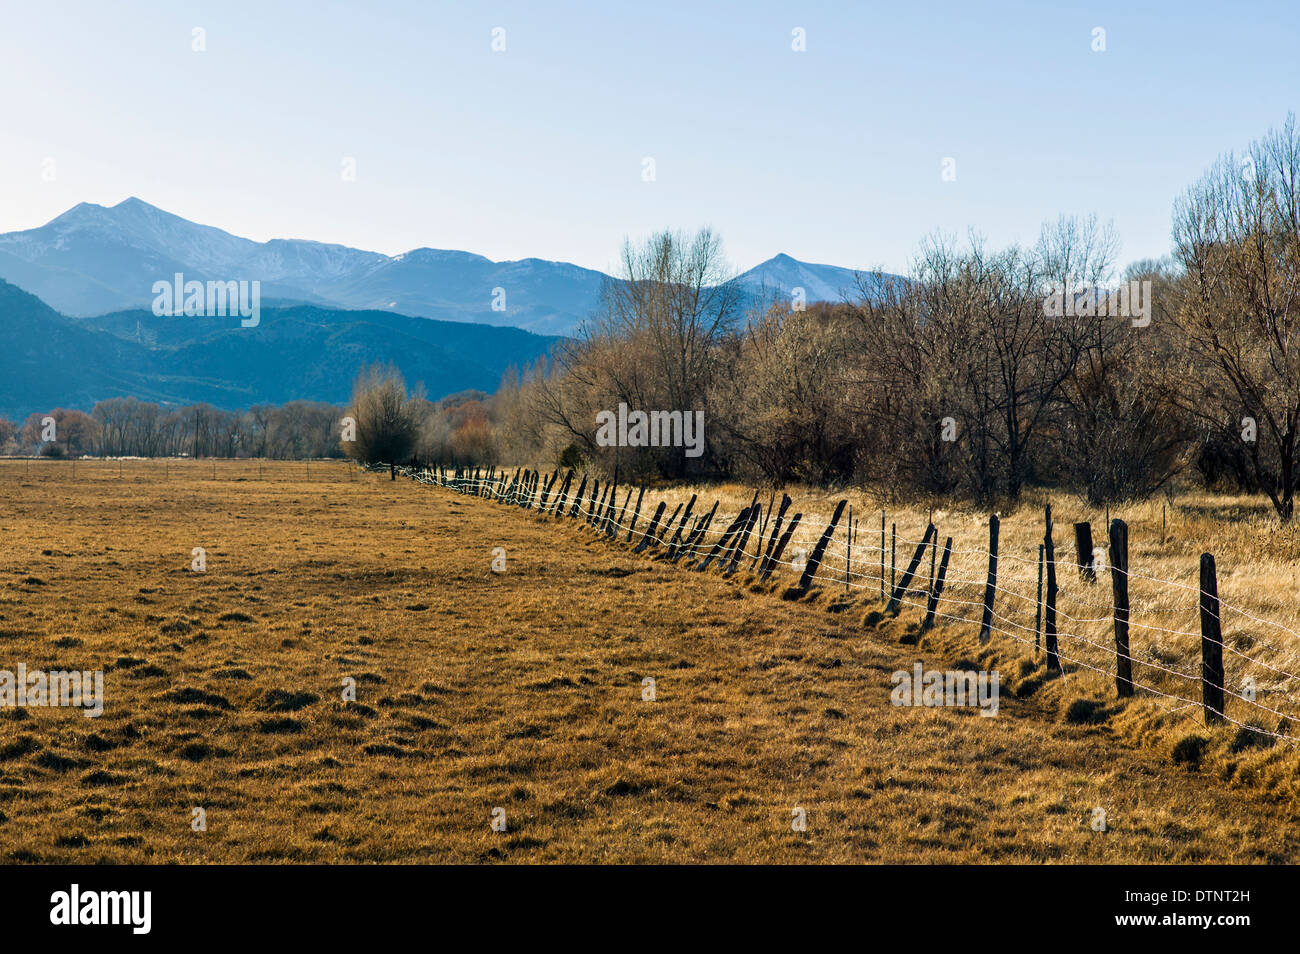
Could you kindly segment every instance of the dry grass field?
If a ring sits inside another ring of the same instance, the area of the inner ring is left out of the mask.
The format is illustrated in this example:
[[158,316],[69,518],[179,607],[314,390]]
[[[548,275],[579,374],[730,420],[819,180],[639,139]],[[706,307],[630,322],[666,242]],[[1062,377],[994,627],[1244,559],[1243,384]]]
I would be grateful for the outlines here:
[[[0,862],[1294,862],[1300,859],[1300,763],[1291,744],[1240,746],[1234,727],[1204,729],[1194,711],[1171,711],[1156,697],[1115,705],[1103,678],[1067,667],[1067,678],[1043,681],[1031,648],[1001,636],[980,647],[970,624],[952,619],[909,645],[918,612],[867,625],[878,604],[865,587],[845,609],[841,588],[828,583],[799,601],[784,599],[790,571],[770,584],[685,570],[598,537],[584,526],[338,465],[182,462],[85,463],[0,461],[0,669],[104,669],[106,706],[98,720],[66,708],[0,711]],[[1158,503],[1130,516],[1133,571],[1191,581],[1201,548],[1220,554],[1222,593],[1294,628],[1297,545],[1243,500],[1182,499],[1160,547]],[[999,668],[1005,680],[999,713],[890,706],[890,674],[921,660],[927,668]],[[1032,561],[1036,514],[1029,506],[1004,523],[1005,546]],[[941,531],[984,545],[980,514],[936,514]],[[1191,733],[1206,738],[1200,758],[1175,764],[1171,753]],[[1105,602],[1062,573],[1063,600]],[[900,535],[918,539],[926,515],[899,511]],[[1107,701],[1082,723],[1066,716],[1080,697]],[[796,500],[819,511],[808,533],[820,531],[834,498]],[[1068,520],[1089,516],[1059,501],[1062,549],[1069,550]],[[1162,604],[1134,590],[1134,620]],[[728,518],[749,492],[725,487]],[[206,549],[207,571],[190,570],[192,548]],[[506,572],[492,572],[493,547],[506,549]],[[342,701],[344,678],[356,679],[357,702]],[[191,829],[193,808],[206,810],[207,831]],[[807,831],[791,830],[793,809],[806,810]],[[1107,812],[1105,833],[1089,826],[1096,807]],[[491,830],[496,807],[505,809],[506,831]],[[655,679],[656,699],[642,700],[644,678]]]

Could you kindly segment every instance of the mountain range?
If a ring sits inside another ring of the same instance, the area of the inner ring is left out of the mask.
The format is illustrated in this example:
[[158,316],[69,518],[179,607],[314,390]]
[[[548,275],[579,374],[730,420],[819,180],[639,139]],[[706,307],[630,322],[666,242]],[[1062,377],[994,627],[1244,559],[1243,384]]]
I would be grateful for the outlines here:
[[[395,256],[303,240],[252,241],[172,214],[132,197],[112,207],[82,203],[38,228],[0,234],[0,415],[18,419],[59,406],[88,410],[100,399],[129,396],[162,403],[206,402],[228,410],[298,399],[344,403],[359,367],[376,362],[397,364],[410,385],[422,384],[432,400],[467,389],[493,391],[508,367],[523,368],[547,353],[597,307],[606,274],[571,264],[534,258],[499,263],[469,252],[421,248]],[[189,281],[261,281],[261,315],[257,327],[241,327],[239,318],[172,318],[153,314],[154,282],[171,281],[178,271]],[[806,302],[856,296],[858,275],[851,269],[806,263],[782,253],[737,277],[755,301],[803,288]],[[505,291],[504,311],[491,307],[497,288]]]
[[300,399],[346,404],[358,369],[370,363],[394,363],[411,386],[421,385],[432,400],[462,390],[494,391],[508,367],[523,368],[551,350],[560,339],[516,329],[443,321],[375,311],[333,309],[314,305],[263,305],[257,327],[241,328],[240,318],[176,318],[155,316],[151,309],[133,309],[90,318],[73,318],[60,314],[32,294],[0,280],[0,416],[20,422],[29,414],[64,407],[89,411],[98,400],[132,396],[146,401],[182,405],[203,401],[227,410]]
[[[63,315],[84,317],[151,305],[153,283],[182,272],[187,280],[260,280],[262,301],[305,303],[333,309],[386,311],[402,315],[521,328],[541,334],[569,335],[597,305],[605,273],[567,263],[534,258],[499,263],[471,252],[420,248],[395,256],[311,241],[278,239],[260,243],[190,221],[133,197],[109,207],[83,202],[38,228],[0,234],[0,278],[36,295]],[[856,274],[851,268],[804,263],[782,253],[740,275],[737,280],[754,292],[785,293],[802,286],[807,301],[837,301],[856,292]]]

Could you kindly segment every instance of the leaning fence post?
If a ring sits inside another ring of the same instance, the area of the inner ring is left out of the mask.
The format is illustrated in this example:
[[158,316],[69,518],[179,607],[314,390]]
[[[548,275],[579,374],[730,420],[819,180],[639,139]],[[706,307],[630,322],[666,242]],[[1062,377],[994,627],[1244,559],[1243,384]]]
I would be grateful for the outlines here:
[[628,529],[626,541],[631,542],[633,534],[640,512],[643,498],[645,491],[645,486],[643,483],[638,494],[638,499],[632,519]]
[[675,556],[679,543],[682,539],[683,532],[691,515],[694,504],[698,496],[693,493],[690,498],[680,521],[672,537],[668,542],[666,554],[667,559],[675,562]]
[[635,553],[639,553],[643,551],[650,545],[653,535],[666,508],[666,502],[660,501],[651,522],[647,528],[643,538],[633,551]]
[[715,500],[713,507],[701,520],[697,520],[697,523],[671,560],[676,563],[689,553],[693,561],[700,557],[700,545],[711,524],[719,505],[719,501]]
[[1213,555],[1203,552],[1200,562],[1200,617],[1202,636],[1202,689],[1206,723],[1210,724],[1222,720],[1224,711],[1224,670],[1222,656],[1222,637],[1215,561]]
[[1129,647],[1129,625],[1130,611],[1128,585],[1128,527],[1122,519],[1115,518],[1109,526],[1110,562],[1114,603],[1114,631],[1117,657],[1116,674],[1117,693],[1120,698],[1133,696],[1132,663]]
[[652,542],[655,545],[663,544],[668,537],[668,533],[672,528],[678,514],[682,512],[682,504],[679,502],[670,516]]
[[612,529],[610,535],[616,538],[623,527],[627,517],[626,513],[630,499],[632,488],[628,486],[627,493],[615,525]]
[[551,512],[551,516],[563,515],[566,504],[566,500],[574,473],[573,469],[570,468],[552,505]]
[[[764,515],[763,525],[760,531],[760,538],[755,558],[750,568],[753,572],[757,566],[760,575],[764,567],[778,537],[780,527],[787,509],[792,501],[783,491],[780,507],[773,522],[771,512]],[[766,527],[770,522],[773,528],[771,535],[767,536]],[[769,537],[765,550],[761,542],[764,535]],[[770,505],[775,506],[774,493]]]
[[996,587],[998,559],[998,547],[1000,523],[997,514],[991,514],[989,520],[989,559],[979,639],[981,643],[987,642],[991,637],[993,610]]
[[841,500],[836,507],[830,522],[822,534],[808,560],[798,585],[798,589],[805,590],[810,586],[833,534],[836,529],[847,504],[847,500]]
[[1054,672],[1062,672],[1058,656],[1056,606],[1057,586],[1054,547],[1052,532],[1051,506],[1049,502],[1045,509],[1046,523],[1044,546],[1044,562],[1046,573],[1046,608],[1044,624],[1044,638],[1046,654],[1046,670]]
[[692,567],[694,571],[703,572],[716,559],[722,554],[733,537],[748,520],[750,515],[750,508],[745,508],[733,521],[715,544],[704,560]]
[[736,540],[729,563],[724,556],[723,563],[723,576],[729,576],[737,570],[741,559],[745,554],[745,547],[759,516],[761,509],[761,504],[756,503],[758,498],[756,493],[749,518]]
[[766,559],[766,569],[760,573],[760,582],[767,580],[773,572],[793,534],[796,530],[802,518],[802,512],[796,512],[778,541],[775,549]]
[[[937,608],[943,589],[953,541],[950,535],[945,542],[943,556],[939,564],[936,576],[932,585],[928,601],[927,610],[921,629],[923,631],[927,630],[933,626]],[[935,540],[937,545],[937,533]]]
[[588,480],[587,476],[584,472],[579,488],[574,497],[568,514],[570,518],[576,518],[579,514],[581,509],[583,496]]
[[937,531],[933,524],[928,524],[922,540],[918,545],[909,564],[890,597],[884,613],[897,616],[901,610],[901,602],[906,593],[907,589],[915,575],[926,548],[930,545],[932,536],[936,535]]

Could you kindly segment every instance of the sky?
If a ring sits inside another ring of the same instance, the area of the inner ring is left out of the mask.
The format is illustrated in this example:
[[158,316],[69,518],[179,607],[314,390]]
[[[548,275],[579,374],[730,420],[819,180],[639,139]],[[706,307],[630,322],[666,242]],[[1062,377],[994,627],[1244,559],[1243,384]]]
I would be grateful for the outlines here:
[[1216,159],[1279,126],[1300,101],[1300,3],[1290,2],[890,3],[834,2],[471,3],[418,0],[155,2],[3,2],[0,30],[0,232],[36,227],[81,201],[112,205],[132,195],[189,219],[253,239],[306,238],[394,254],[420,247],[464,249],[499,260],[539,257],[612,271],[623,240],[665,229],[714,228],[738,271],[783,252],[808,262],[903,271],[926,235],[979,233],[994,245],[1034,242],[1042,223],[1061,214],[1094,214],[1119,232],[1122,262],[1168,254],[1172,202]]

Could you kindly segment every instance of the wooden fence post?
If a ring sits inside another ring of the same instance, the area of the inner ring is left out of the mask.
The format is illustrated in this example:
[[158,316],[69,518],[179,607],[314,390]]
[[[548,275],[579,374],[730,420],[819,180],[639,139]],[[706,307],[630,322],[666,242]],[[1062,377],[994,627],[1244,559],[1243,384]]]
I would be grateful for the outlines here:
[[[943,556],[940,562],[934,582],[929,596],[926,615],[921,628],[923,632],[933,626],[937,609],[943,588],[952,547],[952,536],[946,539]],[[935,540],[937,544],[937,533]]]
[[775,492],[770,493],[769,506],[762,514],[761,520],[758,526],[758,531],[756,553],[754,558],[751,562],[750,569],[752,572],[762,554],[762,541],[767,536],[766,529],[772,517],[773,511],[775,507]]
[[1035,628],[1034,632],[1035,640],[1035,660],[1040,652],[1040,638],[1043,610],[1043,580],[1044,546],[1041,542],[1038,546],[1037,561],[1037,587]]
[[702,520],[698,520],[688,537],[672,558],[672,562],[676,563],[686,555],[691,554],[693,559],[699,559],[699,544],[708,530],[719,506],[719,501],[715,500],[715,504]]
[[[936,578],[936,555],[938,548],[937,531],[930,550],[931,562],[929,578],[930,582],[930,589],[933,590]],[[928,518],[928,522],[932,522],[932,513],[930,518]]]
[[559,493],[556,497],[552,506],[551,515],[554,516],[563,514],[567,496],[575,472],[570,468],[567,473]]
[[1089,521],[1074,523],[1076,547],[1080,577],[1085,582],[1092,583],[1096,582],[1096,576],[1092,534]]
[[697,495],[693,493],[688,502],[685,510],[675,532],[669,541],[667,547],[666,557],[673,562],[680,541],[682,540],[682,534],[690,517]]
[[763,571],[766,567],[772,551],[776,543],[785,514],[792,501],[790,497],[783,492],[782,500],[775,519],[772,523],[773,528],[768,540],[766,549],[756,556],[754,563],[751,567],[752,571],[756,565],[761,579]]
[[886,512],[883,508],[881,512],[880,537],[880,598],[883,603],[885,599],[885,547],[886,541],[885,534]]
[[830,522],[822,534],[808,560],[798,585],[798,589],[805,590],[809,588],[824,555],[825,551],[847,505],[847,500],[841,500],[836,507]]
[[1057,585],[1054,546],[1052,535],[1051,503],[1046,505],[1045,516],[1044,562],[1046,573],[1046,608],[1044,626],[1044,638],[1046,654],[1046,669],[1050,672],[1063,672],[1058,656],[1056,608]]
[[1128,527],[1122,519],[1115,518],[1109,526],[1110,564],[1114,605],[1114,633],[1117,653],[1116,682],[1118,696],[1122,698],[1133,696],[1132,665],[1129,646],[1129,625],[1130,611],[1128,585]]
[[588,479],[585,472],[577,492],[574,496],[569,512],[569,517],[574,518],[578,516],[581,508],[581,504],[583,497],[583,493],[587,485]]
[[991,637],[993,611],[996,589],[1000,520],[996,514],[991,514],[989,520],[989,557],[981,623],[978,639],[980,643],[987,642]]
[[650,544],[651,539],[666,508],[666,502],[661,501],[658,505],[653,518],[646,530],[643,538],[633,551],[635,553],[639,553],[645,550]]
[[624,502],[612,533],[610,535],[616,537],[622,529],[625,523],[627,515],[626,513],[630,499],[632,488],[628,487]]
[[853,540],[854,528],[852,505],[850,504],[848,510],[848,519],[846,537],[847,537],[845,579],[845,594],[849,594],[851,573],[851,564]]
[[1225,675],[1222,657],[1222,637],[1215,561],[1213,555],[1203,552],[1200,561],[1200,617],[1202,637],[1202,688],[1206,725],[1223,720],[1224,710],[1224,681]]
[[802,512],[796,512],[780,538],[774,551],[766,561],[766,569],[760,573],[760,582],[765,581],[772,574],[793,534],[796,530],[802,518]]
[[738,536],[729,563],[724,557],[723,576],[730,576],[737,570],[739,563],[744,554],[744,549],[758,519],[761,509],[756,491],[749,518]]
[[890,551],[890,587],[891,597],[896,588],[896,522],[891,522]]
[[628,529],[626,541],[630,543],[632,539],[634,531],[639,515],[645,490],[644,483],[640,488],[638,495],[638,499],[632,519]]
[[906,593],[907,589],[915,575],[926,548],[930,545],[932,536],[936,535],[937,531],[933,524],[928,524],[922,540],[918,545],[906,570],[891,594],[890,600],[885,609],[886,614],[897,616],[901,611],[901,602]]
[[751,508],[745,508],[729,526],[716,543],[706,558],[691,569],[702,572],[722,553],[735,534],[739,532],[740,527],[749,519]]

